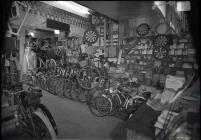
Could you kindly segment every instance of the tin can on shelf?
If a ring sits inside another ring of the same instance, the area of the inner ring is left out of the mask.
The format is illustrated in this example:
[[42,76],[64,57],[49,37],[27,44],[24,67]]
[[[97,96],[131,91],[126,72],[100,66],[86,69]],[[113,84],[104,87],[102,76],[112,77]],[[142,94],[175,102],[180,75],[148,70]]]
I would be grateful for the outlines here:
[[138,75],[138,79],[140,83],[145,84],[145,75],[146,73],[144,72],[140,72]]
[[152,80],[153,72],[151,71],[147,71],[145,75],[146,83],[147,86],[151,86],[152,84]]
[[160,74],[156,73],[154,74],[153,75],[153,83],[152,81],[153,85],[154,86],[158,86],[158,84],[160,81]]
[[164,74],[160,74],[160,87],[164,88],[166,79],[166,76]]

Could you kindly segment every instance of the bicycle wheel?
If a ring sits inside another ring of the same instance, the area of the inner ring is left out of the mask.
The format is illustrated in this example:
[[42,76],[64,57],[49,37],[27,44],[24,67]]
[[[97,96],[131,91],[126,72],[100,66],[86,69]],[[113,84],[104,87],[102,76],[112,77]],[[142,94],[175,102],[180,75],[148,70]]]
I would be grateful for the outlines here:
[[56,81],[54,77],[52,77],[48,80],[50,80],[49,83],[49,91],[53,94],[55,94],[54,89],[54,85],[55,81]]
[[85,89],[81,88],[81,91],[78,96],[78,100],[83,103],[87,102],[87,94],[89,91]]
[[43,75],[41,75],[41,88],[44,90],[48,89],[47,88],[46,81],[46,77]]
[[56,90],[55,91],[58,96],[61,96],[63,93],[63,80],[61,79],[56,80],[59,81],[57,83]]
[[[86,67],[85,67],[80,70],[79,71],[77,76],[76,77],[79,84],[82,88],[87,89],[91,89],[98,86],[99,84],[99,80],[101,79],[101,75],[99,69],[93,66],[88,66]],[[98,78],[98,82],[97,80]]]
[[40,103],[37,107],[37,111],[42,112],[46,117],[47,115],[47,117],[51,123],[53,127],[56,134],[57,135],[58,135],[58,131],[56,123],[51,113],[45,105],[41,104]]
[[16,129],[20,131],[21,132],[19,138],[19,139],[26,140],[33,140],[34,139],[34,135],[31,129],[29,128],[27,123],[23,120],[19,119],[19,124],[21,125],[18,125]]
[[125,100],[122,100],[120,96],[122,95],[114,94],[115,95],[111,98],[113,99],[112,102],[113,103],[112,106],[111,114],[109,115],[113,115],[120,111],[122,107],[123,103]]
[[40,87],[40,80],[39,76],[34,76],[34,81],[33,79],[34,83],[33,81],[34,86],[36,86]]
[[72,86],[71,90],[70,95],[71,96],[73,100],[78,100],[79,93],[81,92],[80,89],[79,85],[76,79],[75,78],[72,82]]
[[48,91],[48,83],[47,85],[48,76],[46,75],[44,75],[44,82],[45,90]]
[[57,96],[56,89],[59,84],[59,82],[58,78],[55,77],[53,82],[52,85],[52,92],[55,96],[56,94]]
[[51,92],[50,91],[50,89],[51,77],[47,77],[46,83],[47,87],[47,91]]
[[64,96],[68,98],[71,98],[70,93],[72,89],[73,84],[72,81],[68,80],[64,80],[64,84],[63,91]]
[[68,67],[64,69],[66,70],[65,71],[64,78],[68,79],[69,78],[71,69]]
[[36,134],[36,139],[56,139],[56,134],[52,125],[48,119],[45,115],[38,111],[35,111],[33,114],[32,119],[35,126]]
[[94,88],[88,91],[86,95],[87,100],[87,104],[91,103],[90,102],[94,97],[99,95],[102,94],[103,90],[102,88],[96,87],[98,88]]
[[112,110],[112,103],[111,99],[106,96],[108,95],[102,94],[104,95],[97,96],[92,99],[89,104],[89,108],[93,115],[94,115],[98,117],[102,117],[110,114]]
[[46,69],[52,72],[55,72],[56,68],[57,65],[55,60],[53,59],[49,59],[51,60],[47,60],[45,65]]

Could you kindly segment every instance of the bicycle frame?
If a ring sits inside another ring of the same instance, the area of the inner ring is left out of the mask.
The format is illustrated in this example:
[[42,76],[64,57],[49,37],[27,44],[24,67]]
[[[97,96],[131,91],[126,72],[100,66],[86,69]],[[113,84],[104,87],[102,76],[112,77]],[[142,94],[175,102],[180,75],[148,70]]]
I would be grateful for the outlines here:
[[[25,91],[24,90],[20,91],[19,91],[13,94],[12,96],[14,96],[16,103],[16,105],[17,103],[19,108],[18,115],[18,120],[22,123],[20,124],[24,124],[26,125],[25,127],[29,129],[25,129],[29,132],[34,134],[35,137],[36,135],[36,133],[35,126],[32,119],[32,115],[34,112],[35,111],[33,107],[24,106],[26,105],[24,103],[23,105],[22,95],[21,93]],[[20,118],[20,115],[22,115],[22,118]],[[27,124],[31,124],[32,125],[27,125]]]

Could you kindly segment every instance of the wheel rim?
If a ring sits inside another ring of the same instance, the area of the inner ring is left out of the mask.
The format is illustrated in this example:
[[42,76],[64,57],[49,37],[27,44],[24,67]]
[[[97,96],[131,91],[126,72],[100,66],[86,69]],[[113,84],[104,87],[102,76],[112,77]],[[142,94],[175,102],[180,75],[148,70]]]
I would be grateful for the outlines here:
[[96,97],[95,98],[91,100],[90,107],[91,112],[97,116],[102,116],[109,115],[111,110],[112,105],[111,104],[109,100],[107,100],[109,99],[102,96],[98,96]]

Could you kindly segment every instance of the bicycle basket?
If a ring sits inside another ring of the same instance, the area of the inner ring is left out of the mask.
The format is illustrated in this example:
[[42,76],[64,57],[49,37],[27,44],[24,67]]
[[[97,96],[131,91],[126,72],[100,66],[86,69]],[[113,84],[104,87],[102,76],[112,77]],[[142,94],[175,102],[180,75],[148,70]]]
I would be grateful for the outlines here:
[[33,107],[40,103],[40,97],[36,94],[27,94],[25,98],[25,102],[28,107]]

